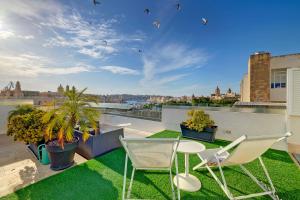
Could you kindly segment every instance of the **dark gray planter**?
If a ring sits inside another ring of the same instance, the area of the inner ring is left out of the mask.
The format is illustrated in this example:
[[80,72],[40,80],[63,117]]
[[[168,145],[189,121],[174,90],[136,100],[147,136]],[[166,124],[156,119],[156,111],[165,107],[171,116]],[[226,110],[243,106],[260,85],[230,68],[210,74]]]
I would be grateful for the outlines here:
[[120,136],[124,137],[124,133],[123,128],[107,125],[101,124],[100,127],[100,133],[98,134],[93,134],[95,133],[90,134],[89,138],[84,142],[82,138],[82,132],[81,132],[77,130],[76,129],[74,134],[79,138],[79,145],[76,150],[76,154],[77,153],[88,159],[90,159],[101,155],[111,151],[122,146],[119,140],[119,136]]
[[196,139],[197,140],[209,142],[214,142],[215,140],[215,135],[217,130],[217,126],[213,126],[213,127],[206,128],[201,132],[200,132],[193,130],[189,129],[189,128],[182,124],[180,124],[181,129],[182,133],[182,136],[186,138]]
[[75,141],[71,143],[66,143],[65,142],[63,150],[60,146],[56,145],[51,145],[51,141],[46,144],[46,148],[49,153],[49,157],[51,162],[50,167],[52,170],[56,171],[65,169],[73,165],[74,164],[74,160],[75,150],[78,145],[79,139],[75,137]]

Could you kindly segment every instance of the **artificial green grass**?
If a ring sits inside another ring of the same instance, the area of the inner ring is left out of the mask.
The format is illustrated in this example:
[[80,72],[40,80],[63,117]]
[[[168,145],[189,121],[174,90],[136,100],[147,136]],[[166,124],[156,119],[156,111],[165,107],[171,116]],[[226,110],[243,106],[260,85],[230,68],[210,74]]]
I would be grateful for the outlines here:
[[[124,150],[120,148],[107,154],[88,161],[82,164],[28,186],[0,199],[3,200],[23,199],[50,200],[66,200],[70,199],[75,200],[91,199],[104,200],[121,199],[122,191],[122,185],[125,155]],[[272,179],[278,194],[281,199],[300,199],[300,171],[290,158],[286,152],[275,150],[269,150],[262,156],[264,161]],[[137,171],[133,185],[131,198],[160,199],[171,199],[172,193],[168,173],[163,172],[143,171]],[[187,192],[181,191],[182,199],[207,199],[211,200],[220,199],[227,199],[225,195],[219,186],[212,177],[207,170],[192,171],[192,167],[200,162],[196,155],[190,155],[190,173],[198,177],[202,184],[202,188],[196,192]],[[245,194],[262,191],[248,177],[244,175],[238,167],[228,167],[223,170],[230,190],[236,195]],[[260,178],[264,177],[263,172],[256,160],[255,162],[245,165],[255,175]],[[151,136],[156,138],[173,137],[177,137],[179,133],[172,131],[164,131]],[[208,148],[214,148],[220,146],[225,146],[229,142],[218,140],[214,143],[210,143],[202,142]],[[184,172],[184,156],[179,153],[179,172]],[[130,173],[131,167],[129,167],[128,179],[127,183],[129,183]],[[261,197],[255,199],[271,199],[267,197]],[[219,172],[215,170],[216,173],[219,177]],[[265,178],[261,179],[267,183]]]

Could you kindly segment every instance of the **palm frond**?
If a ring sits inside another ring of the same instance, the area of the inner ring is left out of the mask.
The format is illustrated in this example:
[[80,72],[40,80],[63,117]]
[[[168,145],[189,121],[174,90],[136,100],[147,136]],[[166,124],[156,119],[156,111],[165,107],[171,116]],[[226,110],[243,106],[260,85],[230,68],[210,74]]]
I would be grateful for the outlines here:
[[[89,102],[96,102],[97,100],[96,98],[89,96],[83,94],[88,89],[86,88],[78,92],[75,88],[71,88],[73,89],[64,93],[66,98],[62,105],[56,109],[50,111],[42,118],[48,125],[46,129],[45,134],[48,138],[53,138],[55,135],[59,141],[59,145],[63,145],[64,140],[68,141],[72,141],[74,134],[74,129],[77,124],[80,124],[80,129],[83,133],[83,139],[86,140],[89,135],[89,128],[88,123],[95,129],[98,127],[96,121],[99,120],[99,111],[92,108]],[[58,130],[55,130],[55,127],[59,127]],[[57,131],[57,134],[52,132]]]
[[84,131],[82,135],[82,138],[84,142],[89,138],[89,132],[88,131]]

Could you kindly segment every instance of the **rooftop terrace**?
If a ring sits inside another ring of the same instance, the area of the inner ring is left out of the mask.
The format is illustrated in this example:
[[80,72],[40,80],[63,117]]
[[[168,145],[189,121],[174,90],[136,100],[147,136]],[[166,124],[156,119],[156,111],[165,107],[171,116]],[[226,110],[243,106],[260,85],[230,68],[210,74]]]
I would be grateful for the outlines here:
[[[121,199],[125,152],[121,148],[109,153],[83,163],[28,186],[13,193],[1,198],[1,200],[22,199],[117,199]],[[285,199],[298,199],[300,195],[300,176],[299,169],[286,152],[277,150],[269,150],[262,156],[280,198]],[[141,172],[137,171],[135,181],[133,185],[132,198],[163,199],[171,199],[171,188],[169,183],[168,174],[159,172]],[[217,184],[207,170],[202,170],[194,171],[190,170],[191,173],[200,179],[202,183],[202,187],[200,191],[192,193],[182,191],[182,199],[226,199],[225,195]],[[228,179],[228,185],[231,191],[237,195],[260,191],[256,185],[252,184],[250,178],[244,175],[240,169],[236,167],[226,167],[224,172]],[[245,166],[261,179],[262,177],[262,171],[257,162],[253,162]],[[177,137],[179,133],[174,131],[163,131],[150,136],[154,138]],[[220,146],[224,146],[230,142],[222,140],[218,140],[214,143],[201,142],[208,148],[214,148]],[[197,156],[191,155],[190,160],[190,169],[200,162]],[[179,172],[184,171],[184,156],[179,153]],[[264,197],[260,199],[269,199],[269,197]],[[34,179],[34,175],[28,178]],[[221,174],[216,171],[217,175]]]

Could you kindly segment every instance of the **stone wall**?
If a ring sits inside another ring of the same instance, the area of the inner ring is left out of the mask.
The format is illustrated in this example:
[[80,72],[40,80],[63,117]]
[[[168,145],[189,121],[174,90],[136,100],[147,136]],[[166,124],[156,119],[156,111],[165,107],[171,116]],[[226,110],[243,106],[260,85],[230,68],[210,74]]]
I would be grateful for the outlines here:
[[270,53],[259,53],[250,56],[249,65],[249,79],[250,85],[250,101],[253,102],[269,102],[270,100]]

